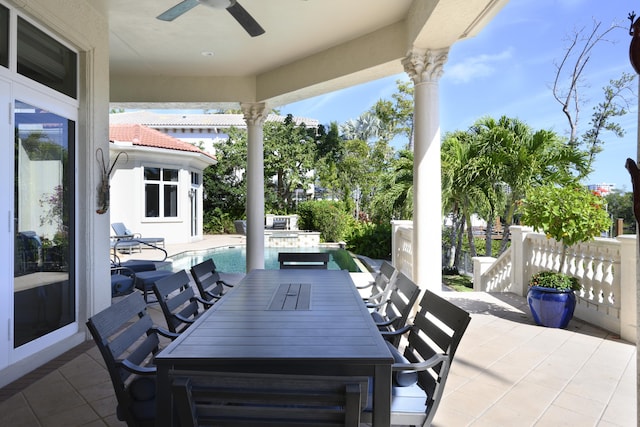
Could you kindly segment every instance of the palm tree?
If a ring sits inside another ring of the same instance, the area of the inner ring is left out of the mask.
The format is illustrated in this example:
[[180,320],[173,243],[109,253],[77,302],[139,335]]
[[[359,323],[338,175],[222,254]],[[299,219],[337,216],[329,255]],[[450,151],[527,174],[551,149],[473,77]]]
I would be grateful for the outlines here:
[[451,242],[453,255],[449,266],[457,265],[461,251],[463,231],[466,227],[471,256],[476,256],[476,251],[471,224],[471,217],[472,213],[486,210],[489,205],[489,201],[487,197],[490,193],[487,189],[489,185],[487,176],[490,169],[482,151],[483,147],[476,135],[471,132],[457,131],[446,135],[441,148],[442,190],[443,208],[447,212],[452,212]]
[[491,149],[492,176],[496,181],[505,185],[508,189],[507,200],[502,218],[505,224],[500,252],[506,250],[509,237],[509,227],[513,222],[518,202],[523,198],[529,188],[551,182],[565,185],[576,180],[575,173],[581,174],[585,171],[587,164],[587,154],[575,147],[567,145],[557,134],[548,130],[533,131],[530,127],[520,120],[503,116],[499,119],[485,118],[481,119],[472,126],[473,132],[479,135],[487,150]]
[[411,219],[413,212],[413,152],[406,150],[401,150],[396,158],[392,160],[388,171],[382,174],[379,187],[374,195],[372,203],[372,217],[377,220],[384,221],[392,219]]

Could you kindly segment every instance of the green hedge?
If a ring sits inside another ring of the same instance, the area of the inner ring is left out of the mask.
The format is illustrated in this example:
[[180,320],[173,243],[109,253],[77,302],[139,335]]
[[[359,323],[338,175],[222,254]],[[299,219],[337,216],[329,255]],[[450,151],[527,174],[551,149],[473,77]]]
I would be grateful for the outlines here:
[[354,221],[349,213],[346,212],[344,203],[337,201],[306,201],[299,204],[297,212],[299,216],[299,228],[303,230],[317,231],[321,233],[321,240],[325,242],[337,242],[345,240],[351,226]]

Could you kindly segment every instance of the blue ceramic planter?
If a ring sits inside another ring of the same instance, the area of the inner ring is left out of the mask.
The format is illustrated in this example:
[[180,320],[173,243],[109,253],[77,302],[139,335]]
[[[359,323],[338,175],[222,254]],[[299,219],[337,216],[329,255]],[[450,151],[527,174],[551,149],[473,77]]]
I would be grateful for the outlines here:
[[527,300],[535,323],[542,326],[558,328],[566,328],[569,322],[573,316],[576,304],[576,297],[574,291],[564,291],[551,288],[533,286],[528,289]]

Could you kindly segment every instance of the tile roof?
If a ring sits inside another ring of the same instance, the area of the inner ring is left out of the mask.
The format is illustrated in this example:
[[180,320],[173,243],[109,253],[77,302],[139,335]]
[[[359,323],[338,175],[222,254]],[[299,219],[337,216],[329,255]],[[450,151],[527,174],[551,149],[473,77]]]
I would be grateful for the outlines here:
[[109,131],[109,138],[110,142],[119,141],[125,141],[130,142],[134,145],[151,147],[172,150],[192,152],[202,154],[215,160],[215,156],[211,155],[191,144],[170,136],[159,131],[139,124],[110,124]]
[[[246,124],[244,120],[243,114],[199,114],[177,113],[159,113],[152,111],[143,110],[137,111],[110,114],[110,124],[130,124],[134,123],[156,128],[159,127],[191,127],[195,128],[210,127],[234,127],[245,128]],[[317,127],[319,124],[318,120],[309,118],[297,117],[293,117],[294,121],[299,125],[303,123],[308,127]],[[286,116],[269,114],[267,118],[267,122],[284,122]]]

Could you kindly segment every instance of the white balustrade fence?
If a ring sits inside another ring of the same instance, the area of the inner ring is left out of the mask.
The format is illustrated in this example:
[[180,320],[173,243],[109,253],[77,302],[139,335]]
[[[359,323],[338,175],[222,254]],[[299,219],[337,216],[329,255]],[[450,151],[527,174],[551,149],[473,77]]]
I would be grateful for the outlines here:
[[[577,293],[578,299],[575,315],[578,318],[620,335],[625,340],[636,342],[637,334],[636,290],[637,286],[636,273],[637,241],[635,235],[623,235],[614,239],[600,238],[568,248],[563,272],[577,277],[583,286],[582,290]],[[557,270],[560,264],[562,245],[540,233],[536,233],[525,227],[511,226],[511,247],[498,258],[486,257],[474,257],[474,290],[488,292],[511,292],[523,296],[527,295],[529,278],[534,274],[543,270]],[[412,271],[412,221],[393,221],[392,226],[392,262],[400,270],[410,275]]]

